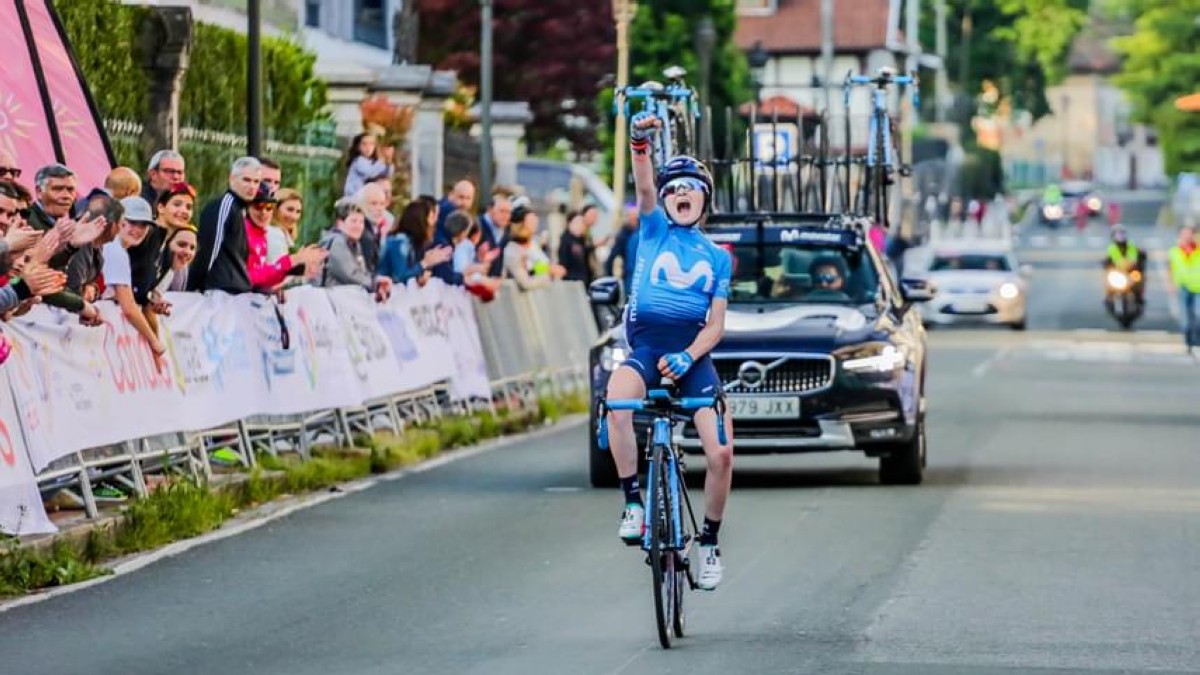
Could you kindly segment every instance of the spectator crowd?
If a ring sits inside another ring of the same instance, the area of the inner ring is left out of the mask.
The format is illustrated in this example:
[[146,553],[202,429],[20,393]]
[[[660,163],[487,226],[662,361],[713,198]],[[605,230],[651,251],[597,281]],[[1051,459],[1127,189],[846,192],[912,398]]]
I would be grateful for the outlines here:
[[[457,182],[445,197],[420,196],[394,212],[392,151],[366,132],[353,139],[347,159],[343,195],[333,206],[333,221],[314,244],[302,244],[299,226],[306,207],[304,194],[288,185],[279,163],[265,157],[241,157],[231,164],[226,191],[204,202],[188,182],[186,157],[169,149],[153,154],[143,175],[128,167],[113,168],[102,186],[80,186],[72,169],[59,163],[43,166],[27,181],[13,158],[0,150],[0,319],[9,320],[40,302],[76,314],[83,325],[100,325],[97,302],[113,302],[145,341],[161,369],[165,347],[159,336],[158,318],[171,313],[167,292],[220,290],[229,293],[281,294],[295,285],[359,285],[382,302],[411,281],[423,285],[433,278],[464,287],[485,302],[494,298],[507,278],[524,291],[567,279],[589,283],[599,272],[629,277],[636,241],[636,215],[628,210],[626,227],[617,235],[605,265],[597,261],[597,249],[609,242],[595,242],[590,234],[600,212],[593,206],[555,213],[563,226],[553,245],[529,199],[503,187],[495,189],[476,214],[476,185],[467,179]],[[9,345],[0,335],[0,361],[7,357]]]

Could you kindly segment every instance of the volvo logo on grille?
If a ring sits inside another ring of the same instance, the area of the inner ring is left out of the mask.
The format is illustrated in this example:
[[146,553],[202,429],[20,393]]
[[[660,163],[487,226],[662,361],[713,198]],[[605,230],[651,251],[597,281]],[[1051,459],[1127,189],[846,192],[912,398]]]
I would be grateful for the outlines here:
[[767,367],[760,363],[753,361],[746,361],[738,368],[738,376],[742,385],[749,389],[756,389],[761,386],[766,381]]

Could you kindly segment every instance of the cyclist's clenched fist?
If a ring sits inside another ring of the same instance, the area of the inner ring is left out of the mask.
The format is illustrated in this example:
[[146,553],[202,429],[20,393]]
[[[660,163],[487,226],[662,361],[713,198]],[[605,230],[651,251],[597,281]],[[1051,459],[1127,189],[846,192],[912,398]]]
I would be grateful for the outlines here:
[[653,113],[649,111],[642,111],[632,116],[630,124],[630,136],[631,140],[636,141],[649,139],[656,129],[661,129],[663,125],[661,120]]

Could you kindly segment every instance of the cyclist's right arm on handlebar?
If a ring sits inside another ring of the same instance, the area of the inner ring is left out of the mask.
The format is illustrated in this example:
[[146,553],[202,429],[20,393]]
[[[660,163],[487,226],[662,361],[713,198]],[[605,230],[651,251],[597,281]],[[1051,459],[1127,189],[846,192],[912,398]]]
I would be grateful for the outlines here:
[[[634,125],[648,118],[654,118],[648,113],[639,113],[630,121],[631,127],[630,141],[632,158],[632,165],[638,209],[640,214],[651,214],[657,207],[657,194],[652,156],[652,136],[648,135],[642,140],[635,138]],[[655,129],[650,134],[657,133]]]

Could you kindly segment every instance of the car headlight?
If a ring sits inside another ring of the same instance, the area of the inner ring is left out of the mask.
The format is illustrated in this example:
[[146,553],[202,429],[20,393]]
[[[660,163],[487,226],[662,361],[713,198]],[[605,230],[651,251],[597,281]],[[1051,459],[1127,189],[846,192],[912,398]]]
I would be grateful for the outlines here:
[[1110,270],[1107,275],[1107,281],[1110,287],[1116,290],[1125,290],[1129,284],[1127,276],[1123,273],[1115,270]]
[[903,367],[907,360],[905,351],[901,348],[891,344],[881,343],[873,343],[866,345],[838,350],[834,355],[842,359],[842,364],[844,369],[855,372],[889,372]]
[[601,357],[601,363],[603,368],[608,371],[613,371],[623,363],[628,358],[628,354],[627,350],[621,347],[605,347],[602,352]]
[[999,286],[998,293],[1001,298],[1010,300],[1018,297],[1020,293],[1019,287],[1015,284],[1011,282],[1005,282]]

